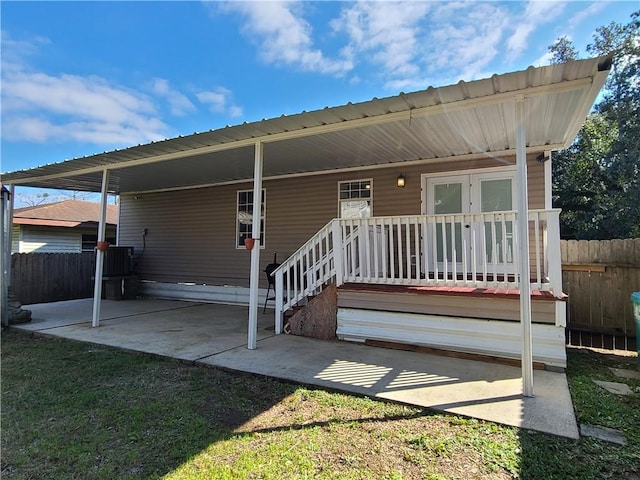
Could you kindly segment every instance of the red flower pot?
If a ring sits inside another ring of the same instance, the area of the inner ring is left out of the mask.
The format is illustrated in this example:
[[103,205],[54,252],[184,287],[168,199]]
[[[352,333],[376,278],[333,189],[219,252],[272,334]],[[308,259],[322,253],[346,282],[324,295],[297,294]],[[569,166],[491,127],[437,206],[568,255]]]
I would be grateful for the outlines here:
[[97,244],[97,249],[102,252],[103,252],[107,251],[109,247],[109,243],[105,241],[98,241]]
[[254,246],[255,242],[255,239],[253,238],[245,238],[244,242],[246,250],[252,250]]

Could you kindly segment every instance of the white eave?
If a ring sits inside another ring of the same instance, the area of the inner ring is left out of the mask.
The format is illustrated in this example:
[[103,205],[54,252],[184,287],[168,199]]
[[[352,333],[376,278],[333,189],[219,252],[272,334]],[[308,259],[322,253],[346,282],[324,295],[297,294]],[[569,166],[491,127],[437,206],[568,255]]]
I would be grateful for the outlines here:
[[514,99],[524,96],[527,100],[527,151],[534,152],[564,148],[572,142],[602,87],[611,66],[611,57],[599,57],[493,76],[489,78],[379,99],[238,125],[66,161],[1,175],[3,184],[99,192],[103,169],[110,169],[109,192],[121,193],[190,187],[251,180],[253,175],[253,149],[256,142],[264,142],[264,179],[289,175],[362,168],[408,162],[445,161],[482,156],[496,157],[515,154]]

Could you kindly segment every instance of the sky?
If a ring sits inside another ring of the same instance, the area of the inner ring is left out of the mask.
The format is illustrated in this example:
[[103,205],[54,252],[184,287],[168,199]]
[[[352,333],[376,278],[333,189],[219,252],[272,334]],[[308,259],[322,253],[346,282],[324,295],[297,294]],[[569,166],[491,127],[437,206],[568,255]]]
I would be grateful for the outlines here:
[[281,2],[277,1],[189,2],[146,1],[142,2],[34,2],[0,1],[1,47],[1,119],[0,172],[13,171],[158,140],[264,119],[388,96],[475,79],[549,63],[548,46],[561,36],[569,37],[584,58],[595,29],[612,21],[628,24],[632,12],[639,9],[639,1],[502,2],[498,1],[338,2]]

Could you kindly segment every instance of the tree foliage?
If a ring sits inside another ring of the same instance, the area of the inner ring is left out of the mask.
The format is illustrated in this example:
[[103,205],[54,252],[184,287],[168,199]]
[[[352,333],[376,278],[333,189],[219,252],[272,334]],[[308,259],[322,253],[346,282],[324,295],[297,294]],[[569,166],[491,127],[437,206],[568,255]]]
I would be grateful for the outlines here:
[[[561,234],[563,238],[590,239],[603,239],[640,237],[640,11],[632,14],[630,23],[622,25],[613,22],[596,30],[593,43],[587,46],[587,52],[592,56],[612,55],[612,67],[601,98],[585,122],[574,143],[567,149],[554,154],[554,204],[563,209],[561,216]],[[554,64],[578,58],[578,54],[570,40],[563,36],[549,48]]]

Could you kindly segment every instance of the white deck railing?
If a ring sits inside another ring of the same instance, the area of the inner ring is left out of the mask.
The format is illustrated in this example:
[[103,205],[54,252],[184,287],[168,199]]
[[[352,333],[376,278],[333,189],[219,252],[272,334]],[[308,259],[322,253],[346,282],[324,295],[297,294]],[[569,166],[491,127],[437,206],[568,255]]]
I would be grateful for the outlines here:
[[[518,269],[519,246],[516,225],[517,212],[512,211],[503,212],[379,217],[332,220],[283,263],[274,273],[276,289],[276,333],[282,332],[282,313],[309,297],[319,293],[326,284],[334,281],[338,286],[346,282],[359,283],[424,286],[456,286],[480,288],[518,289],[520,280]],[[559,210],[529,210],[531,290],[551,291],[557,296],[562,295],[559,223]]]

